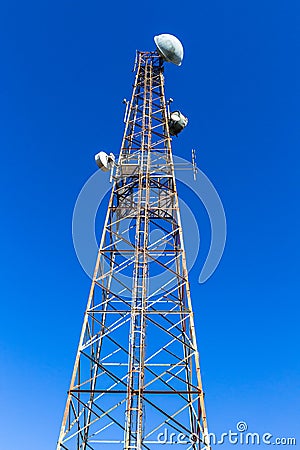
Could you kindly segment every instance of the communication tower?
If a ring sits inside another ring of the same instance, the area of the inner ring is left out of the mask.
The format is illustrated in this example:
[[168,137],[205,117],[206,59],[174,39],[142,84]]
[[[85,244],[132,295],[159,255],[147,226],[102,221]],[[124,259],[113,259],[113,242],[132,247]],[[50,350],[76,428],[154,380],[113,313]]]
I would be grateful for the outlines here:
[[94,158],[102,171],[111,171],[112,188],[87,306],[58,442],[56,450],[120,449],[124,450],[161,449],[174,448],[173,443],[181,443],[181,448],[197,450],[209,449],[207,425],[192,307],[171,146],[172,136],[177,134],[187,125],[187,118],[179,111],[170,112],[170,102],[166,102],[164,88],[164,60],[180,65],[183,57],[183,49],[179,40],[170,34],[155,36],[156,51],[137,51],[135,65],[136,73],[131,100],[126,102],[125,129],[118,160],[102,151]]

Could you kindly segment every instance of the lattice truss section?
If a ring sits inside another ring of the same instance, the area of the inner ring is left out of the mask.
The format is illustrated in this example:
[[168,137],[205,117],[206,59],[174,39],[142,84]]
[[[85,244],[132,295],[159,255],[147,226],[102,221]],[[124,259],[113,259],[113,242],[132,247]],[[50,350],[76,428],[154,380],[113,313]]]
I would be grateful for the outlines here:
[[163,61],[156,52],[137,52],[136,76],[128,111],[122,144],[93,278],[57,449],[151,449],[174,448],[171,442],[185,441],[181,448],[192,449],[209,448],[206,442],[207,428],[202,386],[180,219],[164,90]]

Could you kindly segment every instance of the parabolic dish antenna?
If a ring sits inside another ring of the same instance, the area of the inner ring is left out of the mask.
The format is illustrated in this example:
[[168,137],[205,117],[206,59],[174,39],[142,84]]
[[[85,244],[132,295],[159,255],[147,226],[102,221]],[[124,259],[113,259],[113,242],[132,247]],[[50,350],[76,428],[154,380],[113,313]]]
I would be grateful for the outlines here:
[[114,161],[114,155],[112,154],[109,155],[103,151],[100,151],[99,153],[95,155],[95,161],[97,165],[102,171],[106,172],[110,171],[113,165]]
[[183,47],[179,39],[173,35],[169,34],[162,34],[154,37],[155,43],[160,54],[167,62],[171,62],[179,66],[181,65],[183,58],[184,50],[183,52]]

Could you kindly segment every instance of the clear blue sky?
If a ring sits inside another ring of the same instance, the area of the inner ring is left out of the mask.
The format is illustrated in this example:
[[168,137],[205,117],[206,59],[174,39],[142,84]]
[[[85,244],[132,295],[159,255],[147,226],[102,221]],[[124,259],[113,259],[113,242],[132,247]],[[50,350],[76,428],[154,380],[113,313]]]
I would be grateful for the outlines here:
[[10,0],[0,5],[1,68],[0,72],[1,220],[1,260],[0,393],[0,448],[4,450],[53,450],[56,443],[90,283],[77,261],[72,243],[71,222],[74,203],[83,184],[95,170],[94,154],[101,149],[118,152],[123,130],[123,98],[130,96],[133,75],[131,71],[136,50],[154,50],[153,35],[168,32],[179,36],[185,46],[185,59],[181,68],[169,65],[166,69],[166,92],[189,117],[189,126],[174,143],[174,153],[189,159],[191,147],[197,148],[198,164],[216,186],[225,207],[228,225],[228,241],[221,264],[211,279],[202,286],[196,283],[209,241],[207,219],[203,213],[203,250],[196,265],[190,274],[210,430],[220,433],[234,428],[237,421],[246,420],[250,431],[269,432],[278,437],[300,436],[299,388],[299,255],[300,33],[300,2],[295,0],[155,2],[111,2],[67,0],[20,1]]

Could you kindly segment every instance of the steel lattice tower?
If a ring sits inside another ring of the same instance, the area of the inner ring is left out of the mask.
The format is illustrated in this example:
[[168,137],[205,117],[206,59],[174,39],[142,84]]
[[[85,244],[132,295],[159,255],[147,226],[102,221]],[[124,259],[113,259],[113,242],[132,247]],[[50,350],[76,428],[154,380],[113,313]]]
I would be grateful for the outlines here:
[[[186,441],[184,448],[192,449],[209,448],[207,441],[207,425],[193,315],[173,163],[167,108],[164,91],[163,58],[156,52],[137,52],[136,73],[131,100],[127,105],[126,124],[118,162],[114,168],[113,184],[83,325],[57,448],[58,450],[119,449],[154,449],[171,448],[167,442]],[[155,239],[151,238],[153,230],[160,230]],[[163,281],[155,281],[159,273],[163,273]]]

